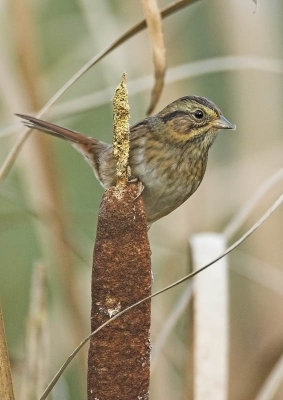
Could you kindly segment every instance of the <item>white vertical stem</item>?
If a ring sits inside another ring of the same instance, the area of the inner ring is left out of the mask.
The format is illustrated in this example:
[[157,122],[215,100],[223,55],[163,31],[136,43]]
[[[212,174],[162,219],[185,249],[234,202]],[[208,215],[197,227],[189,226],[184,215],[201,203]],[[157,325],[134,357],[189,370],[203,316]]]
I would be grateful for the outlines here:
[[[227,263],[225,258],[216,263],[213,267],[205,271],[194,278],[194,313],[193,317],[194,325],[194,400],[223,400],[227,399],[228,357],[228,294],[227,271]],[[192,252],[193,270],[204,265],[223,252],[226,247],[224,236],[216,233],[204,233],[193,236],[190,240]]]

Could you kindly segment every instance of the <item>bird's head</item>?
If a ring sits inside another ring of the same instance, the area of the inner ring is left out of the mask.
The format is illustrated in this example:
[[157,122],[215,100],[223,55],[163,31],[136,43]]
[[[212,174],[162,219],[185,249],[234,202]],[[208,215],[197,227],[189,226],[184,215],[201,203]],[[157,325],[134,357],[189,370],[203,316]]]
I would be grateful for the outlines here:
[[212,102],[203,97],[195,96],[185,96],[171,103],[162,110],[157,115],[165,125],[167,129],[166,130],[176,142],[198,142],[204,140],[207,142],[208,146],[212,143],[218,130],[223,129],[235,129],[235,125],[229,122],[222,114],[219,108]]

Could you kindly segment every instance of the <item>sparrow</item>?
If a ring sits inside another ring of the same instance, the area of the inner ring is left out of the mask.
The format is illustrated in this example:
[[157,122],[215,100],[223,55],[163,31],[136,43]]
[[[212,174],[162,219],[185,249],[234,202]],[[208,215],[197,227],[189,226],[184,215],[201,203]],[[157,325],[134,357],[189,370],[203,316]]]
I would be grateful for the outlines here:
[[[165,216],[185,202],[198,188],[204,176],[207,164],[208,152],[220,129],[235,129],[235,125],[229,122],[215,104],[206,98],[198,96],[184,96],[172,102],[155,115],[148,117],[137,123],[130,128],[130,146],[129,163],[131,174],[130,179],[136,179],[142,183],[143,187],[142,195],[144,202],[148,225]],[[80,152],[92,168],[96,177],[105,190],[111,186],[116,186],[116,161],[113,155],[112,145],[77,132],[25,114],[15,114],[24,120],[25,125],[32,129],[39,130],[60,138],[70,141],[74,148]]]

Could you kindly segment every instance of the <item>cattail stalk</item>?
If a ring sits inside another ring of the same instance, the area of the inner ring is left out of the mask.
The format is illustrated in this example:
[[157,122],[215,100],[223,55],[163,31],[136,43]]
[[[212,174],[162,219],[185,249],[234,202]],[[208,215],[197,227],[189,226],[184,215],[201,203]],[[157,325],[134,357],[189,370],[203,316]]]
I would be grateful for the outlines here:
[[3,320],[1,306],[0,309],[0,400],[14,400],[13,387],[12,383],[10,363],[8,355],[7,345],[6,340],[4,328],[4,324]]
[[[151,291],[151,274],[150,249],[147,234],[147,223],[142,198],[140,194],[140,185],[136,183],[128,183],[129,129],[129,109],[124,75],[122,81],[116,91],[114,98],[114,154],[117,160],[117,185],[107,190],[104,195],[100,207],[93,261],[92,288],[91,331],[95,329],[114,315],[126,307],[149,295]],[[149,338],[150,320],[150,302],[147,301],[114,321],[91,338],[88,362],[88,400],[111,400],[148,399],[150,356],[150,342]]]

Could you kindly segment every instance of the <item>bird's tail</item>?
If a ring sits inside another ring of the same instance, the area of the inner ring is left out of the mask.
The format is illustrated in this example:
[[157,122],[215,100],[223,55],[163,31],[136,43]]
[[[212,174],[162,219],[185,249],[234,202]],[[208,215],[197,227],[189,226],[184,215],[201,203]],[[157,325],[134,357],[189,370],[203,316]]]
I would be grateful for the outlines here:
[[[109,187],[112,183],[115,176],[115,172],[116,164],[115,164],[112,152],[112,146],[106,143],[84,135],[80,133],[60,126],[25,114],[15,114],[24,120],[25,126],[45,132],[54,136],[70,141],[74,148],[80,152],[91,166],[97,178],[105,189]],[[103,171],[103,167],[107,166],[105,174]],[[104,157],[101,157],[102,153]]]
[[14,114],[24,120],[24,125],[32,129],[36,129],[45,132],[49,134],[72,142],[81,145],[87,145],[91,143],[95,142],[95,139],[88,137],[77,132],[60,126],[28,115],[22,114]]

